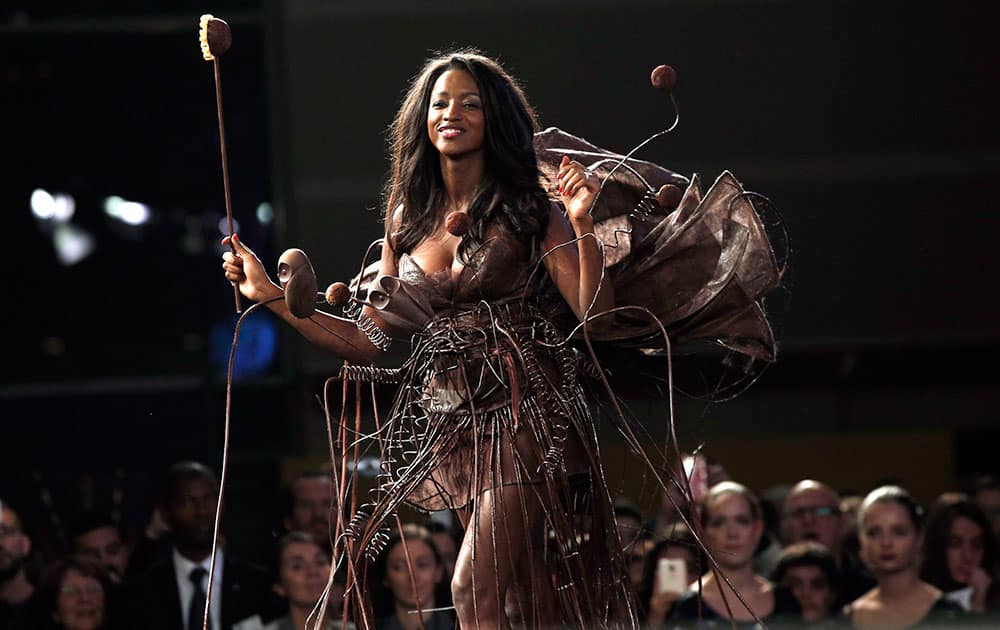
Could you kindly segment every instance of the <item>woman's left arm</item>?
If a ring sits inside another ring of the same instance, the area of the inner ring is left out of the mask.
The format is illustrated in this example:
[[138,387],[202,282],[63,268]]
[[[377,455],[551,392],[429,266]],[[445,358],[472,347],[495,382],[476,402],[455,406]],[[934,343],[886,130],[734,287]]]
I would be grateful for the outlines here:
[[[554,203],[551,207],[548,228],[542,244],[542,252],[551,252],[544,260],[549,273],[564,298],[581,321],[588,315],[592,317],[614,307],[614,294],[610,281],[604,273],[603,252],[596,236],[590,210],[593,201],[600,188],[597,177],[585,169],[583,165],[564,156],[557,177],[561,197],[567,212],[565,217]],[[608,320],[600,318],[593,322],[599,326]],[[557,247],[578,238],[575,244]]]

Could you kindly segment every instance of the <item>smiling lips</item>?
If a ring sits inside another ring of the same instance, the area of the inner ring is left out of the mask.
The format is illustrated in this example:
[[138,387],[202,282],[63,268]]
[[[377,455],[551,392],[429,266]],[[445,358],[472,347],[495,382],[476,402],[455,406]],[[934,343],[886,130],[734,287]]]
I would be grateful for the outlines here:
[[443,126],[438,129],[439,133],[442,137],[447,139],[451,139],[456,137],[465,131],[463,128],[455,126]]

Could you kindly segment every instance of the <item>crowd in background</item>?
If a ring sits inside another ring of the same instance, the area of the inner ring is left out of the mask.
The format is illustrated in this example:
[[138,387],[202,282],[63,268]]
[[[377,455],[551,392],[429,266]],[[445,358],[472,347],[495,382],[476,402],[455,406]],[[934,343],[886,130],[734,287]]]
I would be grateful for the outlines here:
[[[616,501],[617,534],[623,548],[622,578],[633,582],[637,616],[646,628],[811,627],[901,628],[926,625],[933,627],[1000,627],[996,543],[1000,530],[1000,479],[988,475],[969,479],[966,488],[941,495],[930,506],[922,506],[898,485],[880,486],[863,495],[843,496],[821,480],[804,480],[757,494],[700,458],[688,458],[681,481],[664,494],[656,514],[644,514],[625,496]],[[349,629],[359,622],[343,604],[349,578],[346,569],[332,570],[330,522],[339,507],[331,477],[322,471],[300,475],[289,484],[281,535],[276,537],[271,567],[264,568],[239,560],[239,550],[229,548],[222,530],[213,565],[212,554],[219,487],[215,472],[200,463],[182,461],[169,468],[157,508],[144,531],[133,540],[123,534],[108,514],[81,513],[71,528],[72,554],[43,559],[32,546],[32,532],[23,526],[16,504],[0,503],[0,630],[23,628],[191,630],[202,627],[210,571],[214,571],[208,627],[217,630],[288,630],[312,627],[324,607],[322,629]],[[371,618],[379,630],[439,630],[455,627],[449,587],[463,536],[448,514],[426,520],[397,528],[369,567]]]

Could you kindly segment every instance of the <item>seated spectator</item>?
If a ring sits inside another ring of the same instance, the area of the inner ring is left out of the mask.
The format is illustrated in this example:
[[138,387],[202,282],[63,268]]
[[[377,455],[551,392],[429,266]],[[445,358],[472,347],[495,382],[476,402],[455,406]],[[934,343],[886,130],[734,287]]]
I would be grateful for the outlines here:
[[945,592],[947,598],[958,603],[967,611],[984,612],[993,594],[991,572],[996,565],[997,549],[990,522],[981,509],[967,497],[952,497],[947,501],[939,502],[929,516],[923,541],[923,561],[921,569],[921,579]]
[[772,577],[772,581],[788,589],[796,599],[802,611],[802,617],[805,622],[812,624],[831,619],[834,615],[836,607],[838,570],[832,555],[826,547],[817,543],[801,542],[790,546],[784,549]]
[[371,569],[372,577],[369,582],[374,587],[371,594],[373,611],[376,619],[375,626],[379,630],[417,630],[422,626],[424,630],[451,630],[456,626],[452,612],[433,609],[450,606],[451,600],[448,583],[444,581],[443,561],[430,535],[425,528],[413,525],[405,525],[402,532],[396,530],[390,537],[385,548],[375,560]]
[[89,561],[102,569],[110,582],[117,584],[124,578],[129,557],[129,550],[123,542],[120,533],[109,518],[89,511],[78,518],[71,535],[74,556],[81,561]]
[[47,627],[69,630],[95,630],[108,627],[105,574],[101,567],[96,563],[71,559],[56,564],[48,571],[39,590],[39,602],[45,618],[38,623]]
[[29,580],[25,571],[25,562],[31,550],[31,539],[23,532],[19,515],[5,502],[0,499],[0,628],[27,628],[30,615],[31,602],[35,592],[35,587]]
[[960,606],[944,598],[940,590],[920,579],[917,566],[922,522],[922,509],[906,491],[896,486],[883,486],[866,495],[859,512],[859,535],[862,559],[877,581],[877,586],[847,606],[843,613],[854,627],[866,629],[902,628],[909,627],[924,621],[953,621],[956,616],[962,614]]
[[995,537],[1000,540],[1000,479],[992,475],[981,475],[974,478],[969,489],[969,495],[976,504],[980,507],[990,520]]
[[641,512],[637,506],[627,499],[622,497],[616,500],[613,507],[613,512],[620,541],[624,550],[629,549],[632,544],[637,541],[644,528],[642,516]]
[[855,557],[848,553],[845,547],[849,531],[840,509],[841,499],[837,492],[825,484],[814,480],[802,480],[793,487],[783,505],[781,528],[783,541],[787,545],[803,542],[816,542],[827,548],[837,563],[839,572],[840,596],[839,605],[852,601],[873,587],[875,582]]
[[[696,541],[689,528],[682,523],[677,523],[671,530],[671,537],[654,542],[650,540],[651,548],[642,561],[639,579],[634,583],[640,610],[640,620],[650,628],[662,627],[667,614],[673,604],[686,590],[692,579],[701,574],[705,564]],[[680,560],[683,564],[682,579],[678,579],[680,589],[673,588],[671,584],[675,580],[667,580],[660,574],[663,566],[661,560]]]
[[719,566],[719,571],[710,571],[701,577],[701,584],[685,593],[675,602],[666,620],[667,627],[710,627],[753,626],[759,621],[767,622],[798,619],[801,614],[797,603],[789,591],[774,585],[767,579],[753,573],[752,564],[754,551],[759,543],[764,527],[760,505],[757,499],[747,487],[734,482],[723,482],[711,487],[699,503],[700,522],[703,533],[702,538],[709,552]]
[[[331,569],[330,558],[324,548],[318,545],[309,533],[303,532],[291,532],[278,541],[275,568],[274,591],[288,603],[288,615],[265,625],[264,630],[296,630],[315,627],[312,616],[314,611],[318,614],[317,603],[326,591]],[[325,620],[321,627],[325,630],[340,630],[343,626],[344,584],[335,581],[328,596]],[[348,628],[354,628],[353,624],[348,623]]]
[[[149,630],[171,630],[201,628],[207,594],[208,575],[211,568],[215,513],[219,490],[217,478],[210,468],[196,462],[180,462],[169,468],[160,510],[171,534],[172,544],[168,556],[153,564],[145,573],[130,580],[126,594],[129,622],[128,627]],[[260,613],[269,592],[266,573],[258,568],[235,559],[219,545],[216,553],[215,572],[210,610],[210,618],[212,630],[228,630],[239,624],[260,623]]]
[[283,522],[286,531],[303,531],[309,533],[317,543],[329,548],[331,536],[331,516],[335,514],[337,502],[336,493],[330,473],[325,472],[307,472],[296,477],[289,486],[287,512]]

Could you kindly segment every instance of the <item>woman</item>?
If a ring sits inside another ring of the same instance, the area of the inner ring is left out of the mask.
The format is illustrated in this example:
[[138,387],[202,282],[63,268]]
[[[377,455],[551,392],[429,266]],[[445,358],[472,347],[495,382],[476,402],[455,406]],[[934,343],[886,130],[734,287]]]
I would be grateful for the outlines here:
[[[593,482],[594,503],[605,510],[595,522],[611,522],[594,456],[593,430],[576,377],[575,357],[570,349],[550,350],[539,343],[559,344],[561,335],[531,304],[520,301],[540,253],[554,250],[541,260],[559,293],[579,319],[613,306],[611,285],[602,280],[603,263],[589,211],[599,184],[579,163],[564,160],[557,179],[566,217],[541,187],[532,141],[537,125],[520,89],[494,61],[474,54],[458,54],[431,61],[411,87],[393,127],[394,147],[380,275],[399,277],[420,291],[419,300],[429,302],[434,317],[413,327],[425,333],[415,341],[414,358],[425,362],[411,367],[393,407],[390,435],[400,448],[418,451],[421,461],[407,463],[408,475],[395,471],[391,497],[370,510],[375,528],[406,499],[425,509],[456,508],[467,527],[451,586],[459,619],[466,627],[499,625],[509,614],[528,615],[532,606],[521,593],[545,593],[552,602],[557,597],[540,560],[546,514],[567,546],[580,539],[570,510],[555,508],[574,498],[564,490]],[[268,306],[311,340],[352,362],[369,364],[376,358],[386,336],[405,336],[391,310],[365,307],[357,326],[323,314],[316,317],[322,325],[294,318],[280,300]],[[624,590],[612,596],[620,555],[595,534],[590,545],[608,548],[589,557],[604,561],[597,574],[585,570],[579,553],[562,558],[566,582],[584,583],[584,576],[604,575],[591,606],[576,615],[581,624],[608,609],[609,600],[625,598]],[[225,255],[224,271],[248,299],[265,301],[282,295],[251,251],[234,239],[239,257]],[[447,216],[466,216],[470,224],[464,238],[446,231]],[[540,625],[555,622],[553,603],[540,609]],[[403,426],[413,414],[430,427]],[[487,340],[484,331],[505,330],[500,339]],[[505,612],[510,591],[513,611]],[[576,246],[560,247],[582,236]],[[552,396],[556,388],[570,396]]]
[[997,554],[996,543],[987,515],[973,502],[963,495],[945,503],[940,504],[930,513],[923,540],[923,558],[920,578],[946,593],[946,597],[962,606],[967,611],[984,612],[987,608],[992,592],[992,573],[996,566]]
[[43,580],[39,595],[39,600],[48,617],[47,623],[52,627],[68,630],[95,630],[107,627],[106,585],[102,571],[97,565],[75,560],[68,560],[58,563],[50,568]]
[[[404,501],[426,510],[454,509],[466,529],[451,584],[458,619],[464,627],[499,627],[515,620],[533,627],[562,624],[589,627],[635,618],[613,520],[582,380],[588,370],[553,321],[561,313],[583,322],[615,306],[590,211],[600,187],[596,176],[564,155],[549,171],[549,184],[543,187],[534,145],[538,123],[519,86],[494,60],[463,51],[430,60],[412,84],[392,126],[392,164],[379,271],[356,321],[319,313],[308,319],[295,318],[280,299],[282,290],[268,278],[258,258],[234,236],[235,255],[224,255],[224,272],[246,297],[263,302],[311,341],[354,363],[369,365],[393,339],[411,338],[411,358],[392,377],[401,384],[378,435],[386,476],[376,500],[362,507],[348,528],[356,564]],[[755,300],[763,284],[730,292],[718,303],[707,299],[742,279],[777,277],[776,273],[737,274],[708,256],[707,291],[686,292],[683,300],[668,302],[676,318],[685,317],[685,334],[719,338],[720,328],[740,318],[739,351],[750,347],[743,340],[761,338],[762,357],[773,357],[773,340]],[[714,229],[699,230],[689,241],[668,238],[700,222],[693,220],[669,225],[655,234],[670,241],[662,249],[708,241],[714,256],[730,261],[761,249],[742,238],[730,244],[739,251],[727,258],[728,244],[718,247]],[[743,190],[737,185],[727,187],[711,211],[731,214]],[[648,181],[684,181],[644,162]],[[643,341],[661,325],[641,318]],[[696,220],[703,216],[698,190],[690,196]],[[608,234],[624,241],[623,223]],[[637,174],[645,167],[637,162],[627,169]],[[355,621],[368,624],[366,610]],[[716,269],[725,276],[710,283]]]
[[943,597],[940,590],[920,579],[917,565],[922,519],[922,508],[904,489],[896,486],[881,486],[867,495],[861,505],[858,515],[858,524],[861,558],[877,582],[877,586],[847,606],[844,614],[855,628],[909,628],[924,622],[952,616],[961,609]]
[[674,603],[686,589],[687,583],[678,591],[664,588],[657,582],[661,579],[658,575],[661,559],[678,560],[684,562],[684,574],[689,580],[700,573],[705,568],[704,560],[699,547],[689,528],[681,523],[677,523],[668,528],[669,538],[658,540],[642,561],[641,575],[637,589],[637,596],[640,607],[644,614],[645,625],[650,628],[661,628],[667,615]]
[[385,548],[373,563],[371,579],[373,607],[377,621],[374,626],[380,630],[450,630],[455,625],[453,616],[448,611],[435,609],[447,607],[449,601],[447,583],[444,579],[444,564],[429,532],[421,526],[405,525],[401,534],[398,529],[391,535]]
[[[785,588],[777,587],[765,578],[754,574],[752,566],[754,552],[763,533],[764,526],[760,504],[756,496],[744,485],[727,481],[712,486],[699,502],[699,512],[705,546],[722,571],[709,571],[700,578],[699,584],[694,585],[675,602],[666,621],[666,627],[687,627],[701,623],[703,627],[759,627],[757,620],[770,623],[800,619],[800,610],[793,596]],[[739,601],[737,593],[745,603]]]
[[[266,630],[296,630],[314,627],[313,623],[306,625],[313,617],[313,612],[326,589],[331,568],[328,553],[317,544],[310,534],[303,532],[290,532],[278,541],[275,565],[276,573],[273,588],[276,594],[288,602],[289,614],[265,626]],[[328,597],[324,630],[341,629],[344,591],[343,584],[335,582]]]
[[820,625],[824,622],[832,622],[838,590],[839,579],[837,566],[832,554],[825,546],[814,542],[802,542],[791,545],[783,550],[771,577],[772,581],[788,589],[794,596],[802,611],[802,618],[807,624]]

